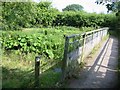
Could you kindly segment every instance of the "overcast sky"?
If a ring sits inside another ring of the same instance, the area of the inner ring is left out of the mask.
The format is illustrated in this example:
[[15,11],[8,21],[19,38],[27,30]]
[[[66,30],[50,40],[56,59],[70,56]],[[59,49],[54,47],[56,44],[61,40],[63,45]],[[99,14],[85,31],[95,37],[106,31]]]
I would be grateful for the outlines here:
[[[94,2],[97,0],[48,0],[46,1],[51,1],[52,2],[52,6],[56,8],[61,11],[63,11],[61,10],[67,6],[67,5],[74,4],[79,4],[83,6],[85,11],[90,12],[103,13],[107,13],[107,10],[105,6],[103,5],[98,5]],[[39,0],[33,0],[36,1],[41,1]]]

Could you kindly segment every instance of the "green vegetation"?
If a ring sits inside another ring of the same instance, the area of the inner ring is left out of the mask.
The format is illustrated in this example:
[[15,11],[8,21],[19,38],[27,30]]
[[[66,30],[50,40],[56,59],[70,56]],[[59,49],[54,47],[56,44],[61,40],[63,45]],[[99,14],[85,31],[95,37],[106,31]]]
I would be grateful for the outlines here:
[[[90,27],[89,28],[85,27],[80,28],[70,27],[62,26],[64,27],[45,28],[28,28],[24,29],[21,31],[3,31],[2,34],[1,38],[2,48],[3,53],[2,57],[3,79],[3,88],[14,87],[34,87],[34,60],[36,55],[40,54],[41,56],[40,66],[42,74],[40,78],[40,82],[42,87],[54,87],[56,84],[60,79],[61,73],[59,72],[54,72],[54,69],[57,68],[61,68],[61,62],[63,54],[64,44],[64,35],[69,35],[73,33],[81,33],[85,31],[89,31],[95,29]],[[12,77],[7,77],[8,74],[12,75],[10,76]],[[23,79],[22,80],[22,81],[19,80]],[[21,81],[20,82],[20,83],[17,82]],[[20,77],[22,78],[17,78]]]
[[2,2],[1,4],[2,8],[0,8],[2,12],[2,14],[0,17],[2,29],[4,31],[0,31],[0,46],[1,51],[0,56],[2,53],[2,81],[3,79],[2,86],[4,88],[21,88],[26,87],[33,88],[34,86],[34,67],[35,61],[34,63],[35,56],[40,55],[41,57],[40,66],[41,72],[40,79],[41,87],[55,87],[59,80],[61,76],[61,72],[59,72],[55,71],[56,68],[60,69],[61,67],[61,62],[63,57],[64,41],[64,35],[76,34],[81,33],[88,31],[95,30],[96,28],[105,27],[110,26],[108,27],[113,27],[115,24],[116,19],[115,14],[105,14],[87,13],[83,11],[76,11],[78,12],[68,11],[60,12],[56,9],[51,6],[51,2],[39,2],[41,3],[29,2],[26,3],[22,2]]
[[1,4],[2,9],[1,12],[2,10],[2,15],[0,19],[1,19],[2,23],[1,22],[2,28],[2,30],[18,30],[22,28],[40,27],[45,26],[51,25],[53,20],[54,20],[56,15],[58,11],[56,9],[52,8],[51,3],[49,2],[39,2],[41,3],[30,2],[24,3],[26,2],[2,2],[2,6]]
[[114,24],[115,14],[104,15],[106,14],[87,13],[83,11],[78,11],[76,12],[72,11],[64,12],[60,12],[56,9],[52,7],[50,2],[39,2],[41,3],[30,2],[26,3],[22,2],[2,2],[2,16],[0,18],[2,22],[1,25],[3,26],[2,29],[3,30],[19,30],[23,28],[30,28],[34,27],[34,28],[54,26],[66,26],[83,27],[94,27],[98,28],[99,27],[103,27],[113,25],[114,27]]
[[[112,11],[117,13],[115,14],[120,14],[120,1],[118,0],[96,0],[95,4],[96,3],[99,4],[103,4],[103,6],[106,2],[106,8],[109,10],[106,12]],[[111,3],[108,3],[109,2]]]
[[109,33],[107,36],[103,37],[102,41],[95,46],[91,52],[89,56],[91,56],[92,57],[98,50],[102,44],[102,42],[103,42],[109,38]]
[[82,6],[78,4],[72,4],[67,6],[63,9],[61,10],[65,11],[82,11],[83,10],[83,6]]
[[[21,55],[22,53],[27,54],[32,52],[37,53],[41,55],[45,54],[48,58],[53,59],[53,58],[56,59],[62,58],[63,51],[64,45],[63,46],[64,42],[64,35],[68,35],[74,33],[74,34],[77,33],[81,33],[83,30],[77,28],[69,27],[70,28],[65,27],[61,28],[63,27],[57,27],[55,28],[48,28],[32,29],[26,30],[28,29],[26,29],[22,31],[12,31],[2,32],[2,38],[1,36],[2,42],[1,41],[2,45],[2,46],[5,50],[9,51],[13,50],[17,53],[19,54],[17,55]],[[86,30],[91,30],[94,28],[89,28]],[[84,29],[83,27],[82,29]]]
[[91,13],[81,12],[75,12],[68,11],[58,14],[56,18],[57,18],[55,22],[55,25],[61,25],[61,26],[63,25],[67,26],[82,27],[97,27],[95,28],[104,27],[114,26],[115,19],[115,15],[113,14],[106,14],[108,15],[102,14]]
[[[2,70],[2,87],[5,88],[33,88],[34,86],[34,61],[31,60],[31,62],[29,61],[30,62],[26,61],[23,61],[17,60],[18,59],[16,55],[13,55],[16,60],[13,60],[13,57],[12,58],[8,57],[11,55],[6,56],[7,55],[3,55]],[[56,83],[60,80],[61,73],[57,72],[54,71],[54,68],[53,68],[51,69],[50,69],[46,71],[40,75],[40,81],[41,87],[55,87]],[[58,67],[57,65],[56,67]]]

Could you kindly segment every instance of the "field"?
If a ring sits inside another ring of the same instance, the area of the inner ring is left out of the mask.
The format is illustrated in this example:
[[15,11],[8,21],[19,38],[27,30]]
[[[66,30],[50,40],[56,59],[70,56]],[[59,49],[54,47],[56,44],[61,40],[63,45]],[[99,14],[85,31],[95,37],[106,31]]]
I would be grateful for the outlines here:
[[[24,29],[21,31],[7,31],[2,32],[2,38],[1,36],[2,42],[2,72],[3,88],[7,88],[29,87],[34,87],[34,78],[35,56],[39,55],[41,56],[40,65],[40,70],[41,74],[40,77],[40,81],[41,87],[57,87],[56,85],[59,80],[60,80],[61,76],[61,61],[63,56],[64,44],[64,35],[76,34],[85,32],[86,31],[94,30],[94,28],[84,27],[80,28],[68,27],[64,26],[62,27],[57,27],[51,28],[53,27],[47,28],[28,28]],[[9,78],[8,76],[9,74]]]

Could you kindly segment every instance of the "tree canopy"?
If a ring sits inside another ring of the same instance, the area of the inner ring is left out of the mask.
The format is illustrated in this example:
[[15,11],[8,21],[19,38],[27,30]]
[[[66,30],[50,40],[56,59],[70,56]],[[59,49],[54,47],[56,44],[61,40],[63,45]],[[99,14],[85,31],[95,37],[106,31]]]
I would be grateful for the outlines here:
[[63,9],[61,10],[65,11],[82,11],[83,10],[83,6],[82,6],[78,4],[72,4],[67,6]]
[[[110,11],[118,12],[116,13],[120,12],[120,0],[95,0],[97,1],[95,3],[99,4],[103,4],[103,6],[106,2],[106,8],[108,9],[108,13]],[[108,3],[109,2],[111,3]]]
[[42,25],[45,26],[51,25],[52,21],[53,21],[55,16],[56,16],[56,14],[58,11],[54,8],[52,8],[51,2],[42,2],[38,3],[32,2],[2,2],[1,7],[2,5],[2,16],[0,16],[0,18],[2,22],[3,23],[0,23],[1,25],[3,30],[10,30],[8,29],[14,30],[18,29],[25,28],[33,27],[35,25],[41,27]]

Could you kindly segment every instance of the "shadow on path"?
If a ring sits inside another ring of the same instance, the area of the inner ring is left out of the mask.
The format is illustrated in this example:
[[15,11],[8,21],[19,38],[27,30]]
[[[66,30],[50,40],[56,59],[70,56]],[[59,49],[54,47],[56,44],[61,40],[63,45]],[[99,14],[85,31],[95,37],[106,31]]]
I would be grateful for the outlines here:
[[105,42],[107,43],[104,43],[100,50],[101,51],[98,51],[99,54],[93,59],[87,59],[87,63],[84,69],[80,72],[80,76],[79,77],[81,78],[71,81],[68,87],[73,88],[115,88],[117,83],[117,68],[118,52],[118,40],[116,38],[112,37],[111,37]]

